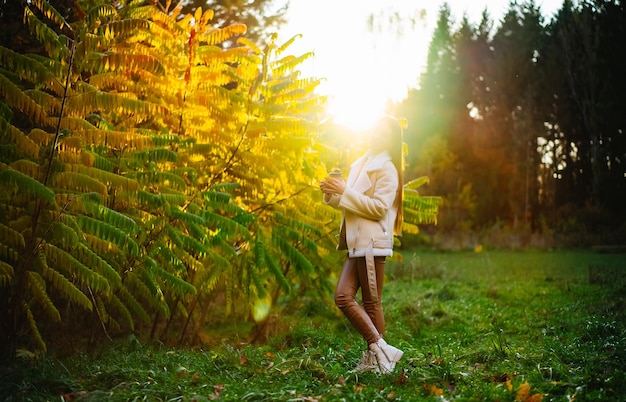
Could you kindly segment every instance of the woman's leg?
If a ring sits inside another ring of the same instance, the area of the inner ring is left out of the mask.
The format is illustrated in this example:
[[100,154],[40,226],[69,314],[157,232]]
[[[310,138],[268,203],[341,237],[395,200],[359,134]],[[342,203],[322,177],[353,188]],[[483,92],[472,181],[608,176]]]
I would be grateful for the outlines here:
[[377,290],[378,296],[375,300],[370,294],[369,286],[367,284],[367,269],[364,261],[358,263],[358,268],[359,282],[361,286],[363,305],[366,312],[377,329],[381,337],[384,336],[385,328],[385,322],[382,304],[382,291],[383,287],[385,263],[386,259],[385,257],[374,257],[374,264],[375,262]]
[[[363,292],[367,293],[367,283],[363,285],[360,281],[361,276],[366,278],[366,269],[365,258],[346,258],[340,276],[335,293],[335,303],[354,327],[369,344],[377,342],[381,336],[376,326],[364,308],[355,301],[355,296],[360,286]],[[379,286],[379,288],[382,284],[382,279]]]

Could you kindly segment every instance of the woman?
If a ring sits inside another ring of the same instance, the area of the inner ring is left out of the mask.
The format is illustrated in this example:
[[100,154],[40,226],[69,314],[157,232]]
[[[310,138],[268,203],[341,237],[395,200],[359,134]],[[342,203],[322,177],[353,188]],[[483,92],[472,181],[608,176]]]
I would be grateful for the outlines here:
[[[385,326],[382,304],[385,258],[392,255],[394,234],[401,235],[402,215],[402,128],[396,119],[387,116],[380,119],[371,134],[368,152],[353,163],[346,181],[331,176],[320,182],[320,188],[324,194],[324,202],[343,211],[342,221],[337,250],[349,250],[335,291],[335,303],[368,344],[368,349],[363,356],[357,370],[370,370],[391,373],[403,354],[401,350],[387,344],[383,338]],[[360,287],[363,307],[356,302],[355,297]],[[373,359],[375,364],[368,368]]]

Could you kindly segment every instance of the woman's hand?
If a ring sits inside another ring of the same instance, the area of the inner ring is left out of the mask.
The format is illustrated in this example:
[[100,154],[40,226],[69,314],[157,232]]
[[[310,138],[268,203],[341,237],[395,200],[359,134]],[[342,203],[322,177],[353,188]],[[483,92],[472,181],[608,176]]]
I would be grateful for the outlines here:
[[344,181],[333,177],[329,177],[320,182],[320,190],[326,194],[343,194],[345,190],[346,186]]

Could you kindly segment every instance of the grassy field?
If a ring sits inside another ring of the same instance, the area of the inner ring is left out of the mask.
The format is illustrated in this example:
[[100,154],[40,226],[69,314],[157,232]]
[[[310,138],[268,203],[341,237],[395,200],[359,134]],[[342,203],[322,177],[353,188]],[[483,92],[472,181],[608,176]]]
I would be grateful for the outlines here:
[[388,341],[406,350],[393,375],[351,373],[365,347],[358,335],[332,307],[308,305],[285,314],[266,345],[251,345],[232,336],[214,346],[191,350],[143,345],[133,337],[109,346],[95,356],[82,355],[63,358],[23,359],[18,365],[0,370],[0,399],[12,401],[43,400],[122,401],[135,400],[158,401],[412,401],[416,400],[529,401],[622,401],[626,396],[626,254],[602,254],[589,251],[539,251],[509,252],[497,251],[442,253],[423,251],[402,251],[402,258],[388,262],[384,299]]

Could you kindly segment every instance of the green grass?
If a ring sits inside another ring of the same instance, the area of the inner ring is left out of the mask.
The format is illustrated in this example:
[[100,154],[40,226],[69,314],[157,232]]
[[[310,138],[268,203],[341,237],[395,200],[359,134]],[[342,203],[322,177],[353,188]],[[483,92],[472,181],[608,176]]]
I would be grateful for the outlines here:
[[532,397],[558,401],[622,401],[626,392],[626,323],[625,319],[626,255],[577,251],[535,252],[438,253],[417,251],[402,253],[403,259],[388,262],[384,299],[388,341],[406,351],[393,375],[359,374],[350,373],[366,346],[357,334],[332,308],[306,306],[283,317],[266,345],[251,345],[238,341],[235,333],[226,341],[204,349],[190,350],[143,345],[133,337],[113,344],[95,354],[63,358],[21,359],[18,365],[0,370],[0,399],[12,401],[60,400],[60,394],[82,401],[198,401],[213,400],[236,401],[301,401],[466,400],[511,401]]

